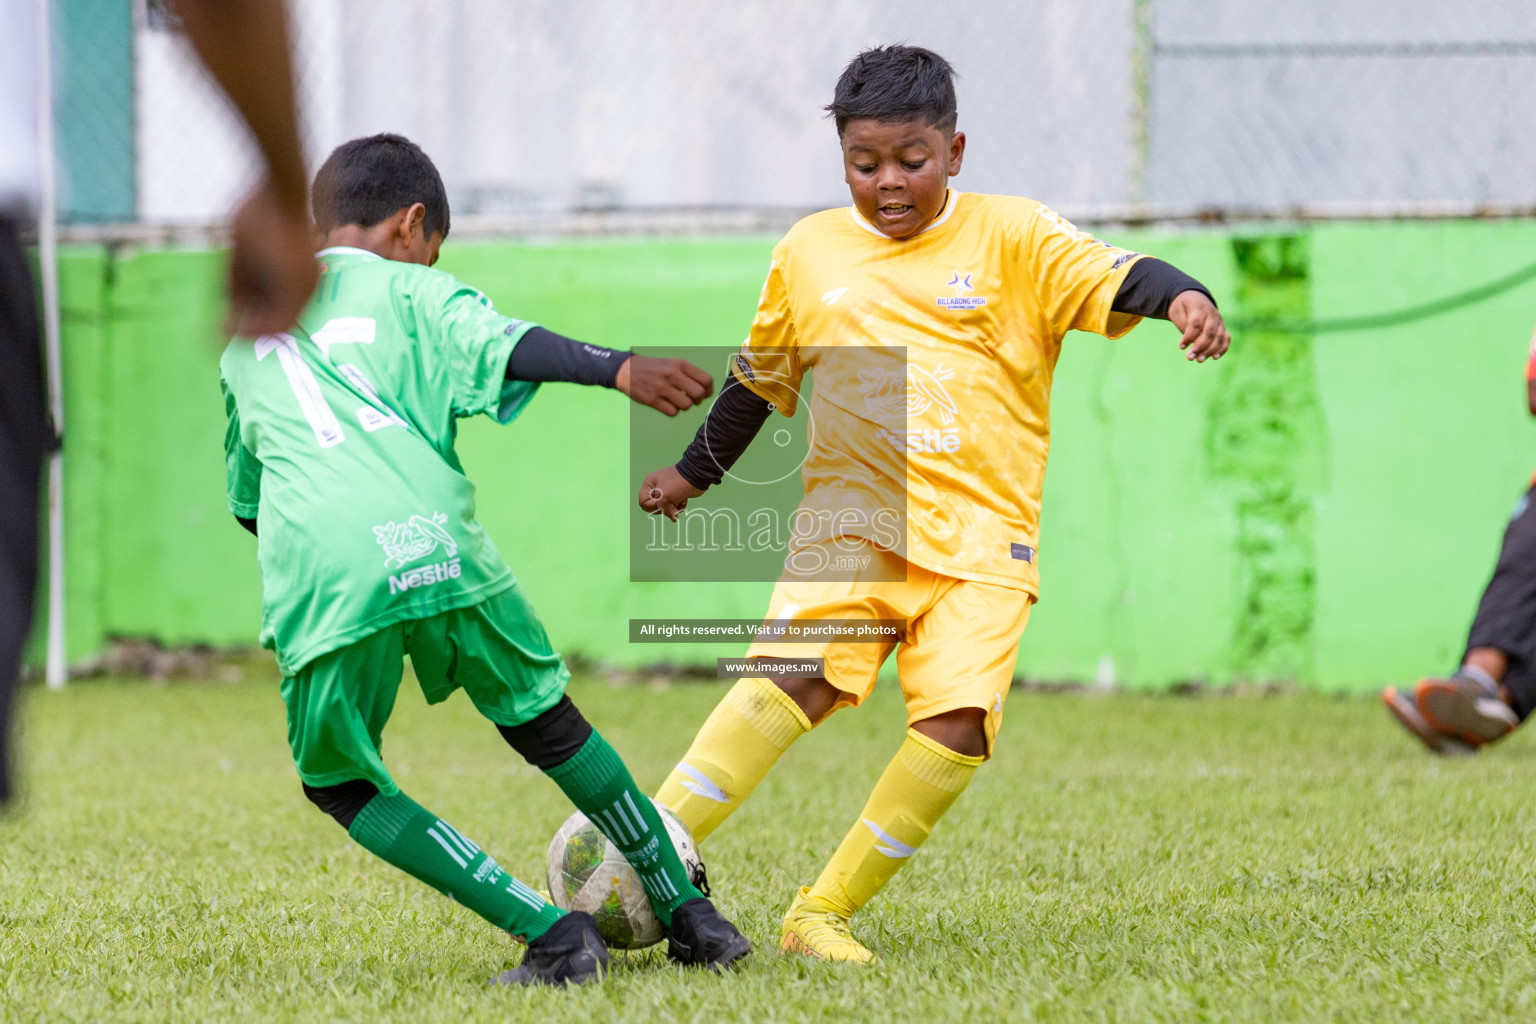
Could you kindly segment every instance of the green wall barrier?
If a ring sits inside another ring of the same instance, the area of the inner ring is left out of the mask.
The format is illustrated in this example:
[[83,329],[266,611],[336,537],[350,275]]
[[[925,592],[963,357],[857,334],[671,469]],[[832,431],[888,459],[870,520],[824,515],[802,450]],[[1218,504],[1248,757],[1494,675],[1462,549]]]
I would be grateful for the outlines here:
[[[1119,342],[1075,334],[1065,344],[1053,395],[1053,448],[1041,531],[1042,598],[1021,648],[1019,672],[1034,679],[1158,687],[1189,681],[1289,680],[1330,689],[1367,689],[1451,665],[1497,551],[1503,520],[1536,463],[1536,435],[1525,413],[1520,369],[1536,310],[1536,284],[1527,283],[1442,315],[1390,325],[1338,331],[1336,320],[1397,310],[1494,281],[1536,258],[1536,224],[1521,221],[1333,225],[1280,233],[1120,232],[1114,241],[1170,260],[1209,284],[1234,322],[1249,321],[1226,360],[1198,367],[1183,360],[1170,324],[1150,322]],[[254,541],[229,518],[223,500],[223,413],[217,382],[221,258],[217,253],[73,249],[61,261],[65,334],[69,648],[72,659],[89,660],[112,635],[154,636],[167,643],[251,644],[257,632],[260,602]],[[641,467],[629,467],[628,404],[614,392],[549,385],[515,424],[466,423],[459,450],[479,490],[479,511],[563,650],[618,664],[704,664],[741,651],[737,645],[628,644],[629,617],[757,617],[771,585],[628,583],[627,533]],[[441,266],[485,290],[502,310],[608,346],[732,345],[745,335],[767,265],[771,239],[449,245]]]
[[[1239,611],[1228,662],[1230,669],[1261,678],[1315,679],[1314,635],[1316,582],[1314,502],[1322,486],[1323,427],[1318,398],[1311,331],[1255,328],[1243,332],[1241,356],[1220,365],[1220,387],[1208,414],[1209,460],[1213,482],[1232,498],[1236,529],[1235,552],[1238,561]],[[1309,242],[1306,235],[1281,234],[1264,237],[1237,237],[1231,242],[1240,275],[1234,297],[1238,317],[1263,322],[1307,322],[1310,318]]]

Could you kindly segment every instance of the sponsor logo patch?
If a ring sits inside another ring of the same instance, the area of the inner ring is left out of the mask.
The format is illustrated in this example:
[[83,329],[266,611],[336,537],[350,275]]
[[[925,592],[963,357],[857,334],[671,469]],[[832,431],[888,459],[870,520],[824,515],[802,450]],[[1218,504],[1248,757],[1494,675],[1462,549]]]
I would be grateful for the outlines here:
[[430,519],[414,514],[404,523],[391,522],[373,527],[373,533],[385,552],[385,566],[400,567],[431,554],[441,546],[448,557],[456,556],[458,550],[457,543],[444,527],[447,521],[445,514],[436,511]]
[[389,582],[391,595],[426,586],[437,584],[449,579],[456,579],[462,576],[461,559],[453,558],[445,561],[411,569],[397,575],[390,575]]
[[957,428],[910,429],[903,431],[893,431],[882,427],[877,429],[876,436],[898,450],[903,450],[911,454],[930,453],[955,453],[963,446]]

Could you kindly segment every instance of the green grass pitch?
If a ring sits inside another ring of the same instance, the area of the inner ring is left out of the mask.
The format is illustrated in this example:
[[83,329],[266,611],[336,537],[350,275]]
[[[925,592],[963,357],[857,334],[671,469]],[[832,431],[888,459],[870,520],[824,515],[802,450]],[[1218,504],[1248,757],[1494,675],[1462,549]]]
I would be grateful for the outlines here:
[[[1474,761],[1436,762],[1396,731],[1373,701],[1312,696],[1201,698],[1013,695],[999,751],[921,853],[855,924],[882,959],[873,969],[837,967],[776,954],[777,919],[796,885],[811,881],[902,737],[899,695],[886,685],[863,710],[843,713],[795,747],[745,808],[704,849],[720,901],[758,946],[742,970],[721,979],[672,969],[657,950],[618,956],[608,984],[576,992],[490,990],[483,983],[521,952],[470,913],[370,857],[303,800],[288,762],[276,686],[85,681],[60,694],[30,690],[24,713],[29,796],[22,813],[0,822],[0,1020],[568,1021],[1215,1021],[1526,1021],[1536,1015],[1536,887],[1533,883],[1535,742],[1521,735]],[[402,786],[530,882],[542,878],[545,843],[569,811],[554,785],[520,762],[460,696],[433,710],[406,684],[385,748]],[[571,692],[650,790],[675,761],[722,690],[704,685],[617,688],[581,679]]]

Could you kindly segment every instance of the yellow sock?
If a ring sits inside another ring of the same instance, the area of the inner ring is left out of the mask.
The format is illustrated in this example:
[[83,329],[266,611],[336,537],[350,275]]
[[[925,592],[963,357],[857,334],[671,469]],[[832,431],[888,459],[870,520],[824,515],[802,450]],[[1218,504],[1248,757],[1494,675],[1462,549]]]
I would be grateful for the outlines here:
[[916,851],[974,775],[984,758],[961,755],[910,729],[904,743],[874,788],[855,826],[845,838],[807,895],[808,900],[848,917],[874,897]]
[[767,678],[742,678],[709,716],[684,758],[668,777],[655,798],[672,810],[691,830],[697,842],[702,842],[747,798],[786,749],[813,726],[791,698]]

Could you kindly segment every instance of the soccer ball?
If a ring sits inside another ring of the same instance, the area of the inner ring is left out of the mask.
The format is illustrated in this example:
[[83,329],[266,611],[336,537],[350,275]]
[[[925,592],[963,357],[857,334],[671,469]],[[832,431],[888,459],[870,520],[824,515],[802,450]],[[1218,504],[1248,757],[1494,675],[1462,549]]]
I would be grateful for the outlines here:
[[[664,929],[652,909],[640,878],[620,852],[582,812],[575,812],[562,825],[551,840],[548,851],[548,883],[552,901],[563,910],[591,913],[604,942],[613,949],[639,949],[656,943],[664,937]],[[690,832],[670,810],[653,800],[673,845],[694,884],[704,889],[704,867]]]

